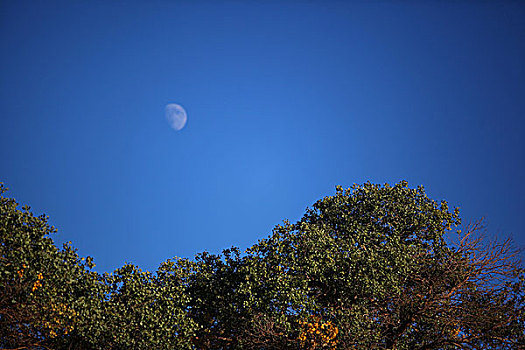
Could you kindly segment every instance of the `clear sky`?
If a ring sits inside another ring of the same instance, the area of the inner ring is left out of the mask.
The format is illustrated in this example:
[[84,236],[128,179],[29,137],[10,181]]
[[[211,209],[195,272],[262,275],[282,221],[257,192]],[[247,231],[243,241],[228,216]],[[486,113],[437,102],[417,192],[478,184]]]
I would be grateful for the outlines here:
[[[0,179],[19,202],[31,205],[34,213],[46,213],[59,231],[53,238],[58,243],[71,240],[81,255],[93,255],[99,272],[112,270],[127,261],[151,270],[172,256],[191,257],[204,250],[216,253],[235,244],[243,249],[268,235],[283,219],[296,220],[319,198],[334,193],[336,184],[346,187],[358,182],[393,183],[406,179],[412,187],[423,184],[432,198],[460,206],[464,220],[486,216],[490,232],[505,237],[511,234],[520,246],[525,246],[524,218],[525,208],[525,3],[521,1],[168,1],[44,1],[4,0],[0,4]],[[171,129],[163,114],[168,103],[178,103],[187,110],[188,122],[180,132]]]

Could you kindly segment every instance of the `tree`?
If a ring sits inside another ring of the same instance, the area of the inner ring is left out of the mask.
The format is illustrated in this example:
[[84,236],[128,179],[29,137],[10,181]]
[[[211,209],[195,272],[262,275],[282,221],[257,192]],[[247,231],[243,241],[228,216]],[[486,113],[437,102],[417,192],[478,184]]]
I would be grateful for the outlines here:
[[164,262],[155,275],[143,271],[132,265],[126,265],[110,274],[101,275],[93,271],[94,263],[90,257],[80,258],[68,243],[61,249],[56,248],[50,236],[57,230],[48,224],[46,216],[35,217],[27,206],[20,210],[14,199],[3,197],[6,190],[0,183],[0,348],[13,349],[172,349],[190,348],[196,324],[187,315],[187,303],[189,299],[184,282],[191,263],[184,260]]
[[63,249],[57,249],[49,235],[57,230],[48,224],[46,216],[35,217],[27,206],[20,210],[15,200],[4,197],[5,188],[0,182],[0,346],[4,348],[49,348],[60,347],[64,338],[77,331],[77,326],[85,323],[87,311],[102,300],[100,277],[90,270],[93,266],[91,258],[81,259],[69,244],[64,245]]
[[105,280],[110,290],[104,305],[104,313],[106,320],[106,327],[101,339],[91,341],[93,347],[100,349],[184,349],[191,348],[191,340],[194,333],[195,323],[187,314],[187,306],[189,298],[183,280],[187,272],[187,261],[179,260],[175,262],[171,261],[163,263],[155,275],[129,263],[114,271],[111,275],[107,275]]
[[[410,189],[405,181],[394,186],[366,184],[345,190],[339,186],[335,195],[320,200],[295,224],[285,223],[276,227],[272,235],[253,246],[241,260],[235,259],[236,273],[224,279],[224,283],[206,292],[210,299],[228,294],[237,306],[238,314],[223,314],[224,307],[211,316],[213,328],[206,327],[208,340],[223,339],[222,348],[287,349],[471,349],[483,348],[512,349],[524,346],[524,305],[523,272],[509,241],[484,245],[483,240],[474,237],[480,227],[476,225],[460,230],[459,209],[450,211],[446,202],[437,203],[427,197],[422,187]],[[234,266],[227,257],[221,270]],[[459,239],[455,244],[446,241],[454,235]],[[238,281],[232,288],[231,281]]]
[[69,244],[58,250],[48,236],[54,231],[44,216],[34,217],[27,207],[19,211],[14,200],[0,196],[0,347],[14,349],[330,349],[525,349],[525,285],[524,272],[510,241],[488,242],[481,236],[482,224],[461,225],[458,209],[450,210],[445,201],[438,203],[428,198],[422,187],[411,189],[405,181],[392,186],[367,183],[347,189],[337,187],[335,195],[321,199],[296,223],[285,222],[274,229],[271,235],[242,253],[235,246],[218,255],[203,252],[193,260],[181,259],[168,260],[153,274],[128,263],[110,274],[101,275],[94,272],[91,258],[81,259]]
[[[439,204],[428,198],[422,187],[410,189],[405,181],[393,186],[381,186],[368,183],[345,190],[338,186],[336,194],[318,201],[297,224],[278,226],[271,237],[260,242],[249,250],[250,260],[259,266],[258,272],[261,276],[273,269],[274,273],[257,292],[266,307],[259,311],[275,320],[281,315],[287,315],[282,325],[296,325],[295,332],[288,332],[289,336],[304,333],[305,316],[313,317],[337,328],[336,344],[310,339],[309,348],[374,349],[458,349],[485,348],[512,349],[524,345],[524,305],[523,272],[509,241],[484,245],[480,238],[472,239],[480,226],[467,227],[464,233],[456,229],[459,240],[457,244],[447,244],[446,238],[460,225],[459,210],[450,211],[445,200]],[[278,333],[274,332],[269,337],[278,337]]]

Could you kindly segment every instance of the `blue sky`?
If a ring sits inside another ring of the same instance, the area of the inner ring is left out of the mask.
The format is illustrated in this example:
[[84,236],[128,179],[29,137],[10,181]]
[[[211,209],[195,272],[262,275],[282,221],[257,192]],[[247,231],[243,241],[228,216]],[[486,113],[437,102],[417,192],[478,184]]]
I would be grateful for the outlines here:
[[[519,246],[525,246],[523,223],[525,188],[525,5],[519,1],[484,2],[456,1],[372,1],[19,1],[8,0],[0,2],[0,180],[10,188],[9,194],[39,213],[46,213],[59,231],[54,237],[56,242],[72,241],[82,255],[94,256],[98,271],[110,271],[128,261],[150,270],[172,256],[191,257],[204,250],[216,253],[233,245],[245,248],[268,235],[283,219],[296,220],[318,199],[334,193],[336,184],[347,187],[356,182],[395,183],[406,178],[411,186],[424,185],[432,198],[460,206],[465,221],[486,216],[489,232],[500,237],[513,236]],[[180,131],[171,130],[163,115],[167,103],[180,103],[188,112],[188,124]]]

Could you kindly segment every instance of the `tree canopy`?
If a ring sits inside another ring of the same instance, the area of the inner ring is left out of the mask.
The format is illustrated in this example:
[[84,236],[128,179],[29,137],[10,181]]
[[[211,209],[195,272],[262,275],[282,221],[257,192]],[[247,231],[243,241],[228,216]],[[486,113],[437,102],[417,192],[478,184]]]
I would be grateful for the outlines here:
[[283,222],[267,237],[243,252],[233,246],[220,254],[200,253],[193,260],[176,258],[163,262],[155,272],[142,271],[139,267],[128,264],[110,273],[95,273],[92,257],[81,258],[69,243],[58,249],[50,237],[55,231],[45,216],[34,216],[28,207],[20,208],[14,199],[4,196],[6,189],[0,185],[0,348],[11,349],[373,349],[510,349],[525,348],[525,304],[524,271],[510,241],[488,241],[481,236],[482,224],[462,225],[458,209],[450,209],[445,201],[439,203],[429,198],[422,187],[411,189],[405,181],[392,186],[367,183],[346,189],[337,186],[335,195],[321,199],[296,223]]

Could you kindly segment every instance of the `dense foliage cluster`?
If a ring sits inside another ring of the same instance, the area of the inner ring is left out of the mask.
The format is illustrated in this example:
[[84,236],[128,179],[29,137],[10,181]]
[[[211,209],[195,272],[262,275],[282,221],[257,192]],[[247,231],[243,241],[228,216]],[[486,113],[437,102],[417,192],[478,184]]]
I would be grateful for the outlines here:
[[344,190],[338,186],[335,195],[319,200],[296,224],[285,222],[275,228],[272,234],[242,253],[234,247],[218,255],[201,253],[192,260],[178,258],[164,262],[155,273],[144,271],[133,265],[126,265],[109,274],[93,272],[93,259],[79,257],[69,243],[58,249],[49,236],[55,231],[45,216],[35,217],[28,207],[19,208],[15,200],[4,196],[5,188],[0,186],[0,348],[13,349],[368,349],[525,349],[525,302],[524,273],[509,242],[486,243],[476,235],[479,225],[461,226],[458,210],[449,210],[446,202],[437,203],[427,197],[422,187],[412,189],[403,181],[395,186],[367,184]]

